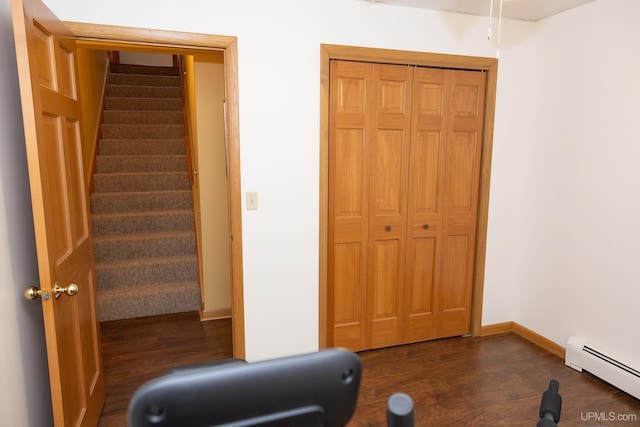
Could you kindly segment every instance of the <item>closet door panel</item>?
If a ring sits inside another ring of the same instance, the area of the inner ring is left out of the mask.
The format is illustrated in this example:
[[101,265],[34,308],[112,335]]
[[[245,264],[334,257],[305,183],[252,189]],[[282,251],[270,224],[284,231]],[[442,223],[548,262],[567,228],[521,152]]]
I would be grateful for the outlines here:
[[367,105],[371,90],[373,67],[369,64],[335,61],[331,65],[329,165],[329,190],[328,293],[329,345],[346,347],[360,351],[366,347],[367,309],[367,278],[369,198],[369,169],[370,109]]
[[438,338],[468,334],[470,330],[477,215],[484,113],[485,73],[480,72],[451,70],[450,107],[445,155],[444,211],[443,222],[441,266],[442,270],[440,280],[438,302]]
[[403,308],[405,273],[407,191],[408,183],[411,96],[412,76],[413,68],[405,66],[374,64],[371,134],[369,211],[369,276],[368,280],[369,348],[375,348],[399,344],[401,340],[401,327]]
[[446,70],[417,67],[414,72],[410,160],[408,192],[407,243],[404,327],[404,342],[408,343],[432,339],[436,336],[437,313],[437,295],[440,266],[440,240],[443,203],[443,194],[447,130],[446,123],[449,105],[446,101],[448,87]]

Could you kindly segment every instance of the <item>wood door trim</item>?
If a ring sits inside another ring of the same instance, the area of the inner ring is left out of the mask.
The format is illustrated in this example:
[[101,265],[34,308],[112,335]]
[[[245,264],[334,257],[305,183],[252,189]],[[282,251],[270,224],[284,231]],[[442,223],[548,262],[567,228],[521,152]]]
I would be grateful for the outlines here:
[[480,336],[484,282],[489,198],[497,80],[498,60],[494,58],[477,57],[382,49],[335,45],[321,44],[320,61],[320,175],[319,272],[319,348],[326,348],[328,340],[328,230],[329,132],[329,63],[333,59],[422,66],[483,71],[487,73],[482,156],[478,205],[476,249],[475,255],[471,331],[473,336]]
[[116,49],[123,46],[137,46],[144,50],[167,51],[191,54],[199,52],[224,51],[225,82],[227,141],[229,196],[230,210],[232,281],[232,328],[234,357],[245,358],[245,352],[243,278],[241,210],[239,115],[238,71],[237,38],[230,36],[222,36],[139,28],[134,28],[73,22],[64,22],[78,40],[82,41],[85,46],[89,44],[106,49]]

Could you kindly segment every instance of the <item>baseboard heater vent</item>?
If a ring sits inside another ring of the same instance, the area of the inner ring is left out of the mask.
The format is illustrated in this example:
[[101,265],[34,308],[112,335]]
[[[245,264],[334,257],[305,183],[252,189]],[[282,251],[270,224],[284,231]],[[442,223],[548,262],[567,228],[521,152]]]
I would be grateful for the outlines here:
[[567,343],[566,351],[565,364],[582,373],[583,369],[635,397],[640,400],[640,371],[632,367],[630,363],[604,351],[578,337],[570,337]]

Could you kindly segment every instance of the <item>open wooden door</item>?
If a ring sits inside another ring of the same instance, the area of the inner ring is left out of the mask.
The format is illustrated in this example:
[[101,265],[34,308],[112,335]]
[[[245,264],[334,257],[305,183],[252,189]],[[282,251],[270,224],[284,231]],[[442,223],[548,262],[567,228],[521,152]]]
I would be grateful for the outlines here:
[[34,298],[40,295],[43,311],[55,427],[81,427],[97,425],[104,400],[104,381],[100,348],[99,325],[94,301],[95,281],[93,247],[88,215],[88,202],[84,184],[80,135],[80,111],[75,79],[75,44],[70,32],[64,26],[40,0],[12,0],[13,21],[29,174],[40,283],[41,290],[29,289],[24,294]]

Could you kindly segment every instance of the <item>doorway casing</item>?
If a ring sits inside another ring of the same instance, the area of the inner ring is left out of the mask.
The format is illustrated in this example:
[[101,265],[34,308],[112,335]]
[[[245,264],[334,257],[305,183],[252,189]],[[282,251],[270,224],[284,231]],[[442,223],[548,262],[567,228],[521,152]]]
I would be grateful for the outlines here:
[[200,52],[224,51],[224,61],[226,112],[226,139],[228,174],[229,211],[231,239],[230,245],[231,263],[233,356],[241,359],[245,356],[242,247],[240,167],[239,113],[238,82],[237,37],[137,28],[70,22],[64,22],[77,39],[105,50],[118,50],[124,47],[136,47],[151,51],[155,50],[177,52],[181,54],[192,54]]
[[485,112],[477,222],[476,254],[474,268],[471,325],[471,335],[476,336],[480,335],[481,329],[487,230],[492,151],[498,64],[498,60],[493,58],[464,56],[335,45],[321,44],[320,75],[321,79],[320,108],[320,181],[319,268],[319,348],[326,348],[328,340],[328,261],[329,175],[329,73],[331,60],[340,60],[423,66],[427,67],[483,71],[487,73],[485,103]]

